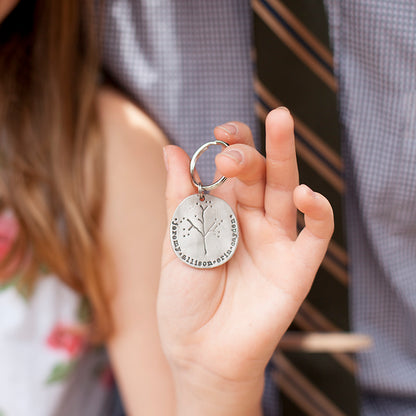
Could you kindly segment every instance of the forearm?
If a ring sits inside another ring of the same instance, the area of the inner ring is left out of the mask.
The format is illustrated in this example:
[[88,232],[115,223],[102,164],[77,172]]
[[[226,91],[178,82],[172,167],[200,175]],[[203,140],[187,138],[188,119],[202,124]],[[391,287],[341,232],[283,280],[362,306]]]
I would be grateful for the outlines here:
[[146,415],[154,415],[175,416],[175,404],[173,383],[170,374],[170,369],[158,352],[158,348],[156,344],[151,351],[139,338],[133,334],[131,335],[121,336],[114,340],[109,345],[109,350],[113,369],[126,413],[131,416]]
[[201,416],[262,416],[261,403],[261,399],[264,385],[264,381],[263,377],[243,383],[237,383],[234,381],[220,380],[216,380],[211,375],[204,373],[203,378],[200,373],[198,376],[187,377],[182,375],[174,377],[176,390],[177,416],[192,416],[197,414]]
[[177,416],[189,416],[197,414],[203,416],[262,416],[262,413],[260,400],[255,400],[253,401],[245,396],[240,399],[242,400],[235,400],[235,398],[228,398],[225,400],[220,399],[218,396],[211,398],[200,397],[196,395],[187,393],[177,398]]

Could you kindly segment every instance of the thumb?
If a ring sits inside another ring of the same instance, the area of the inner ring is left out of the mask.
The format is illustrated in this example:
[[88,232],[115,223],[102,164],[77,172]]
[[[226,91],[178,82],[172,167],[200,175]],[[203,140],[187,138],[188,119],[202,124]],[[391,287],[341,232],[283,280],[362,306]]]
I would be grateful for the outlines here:
[[316,272],[325,254],[334,229],[333,213],[332,208],[328,200],[320,194],[312,191],[305,185],[299,185],[294,192],[294,202],[297,208],[304,214],[305,220],[305,226],[298,236],[296,242],[296,246],[300,254],[304,259],[304,264],[310,269]]
[[193,186],[190,174],[189,167],[190,159],[184,150],[177,146],[172,145],[164,146],[164,151],[165,163],[167,171],[166,198],[168,221],[171,219],[176,208],[183,199],[192,194],[196,193],[196,188]]

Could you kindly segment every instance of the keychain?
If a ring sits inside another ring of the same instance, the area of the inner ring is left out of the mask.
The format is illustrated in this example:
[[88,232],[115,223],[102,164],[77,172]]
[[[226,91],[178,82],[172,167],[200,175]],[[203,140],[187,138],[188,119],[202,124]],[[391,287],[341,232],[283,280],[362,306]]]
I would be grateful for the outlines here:
[[204,144],[195,152],[190,162],[190,172],[192,181],[199,192],[186,198],[179,204],[174,213],[170,225],[170,235],[172,247],[177,257],[190,266],[204,269],[217,267],[227,262],[233,255],[237,247],[239,234],[237,219],[232,209],[224,200],[207,193],[224,183],[227,178],[223,176],[210,185],[203,185],[195,180],[194,176],[195,166],[198,159],[211,145],[217,145],[230,146],[225,142],[216,140]]

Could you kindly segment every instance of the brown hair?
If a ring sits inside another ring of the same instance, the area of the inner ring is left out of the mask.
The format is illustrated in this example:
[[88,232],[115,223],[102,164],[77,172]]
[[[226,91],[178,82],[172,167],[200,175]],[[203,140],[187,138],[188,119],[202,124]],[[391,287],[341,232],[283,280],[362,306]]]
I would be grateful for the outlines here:
[[9,265],[24,257],[24,287],[33,287],[41,266],[45,266],[65,283],[88,298],[95,318],[93,328],[95,339],[104,339],[110,332],[109,311],[97,261],[102,254],[99,229],[101,213],[103,182],[103,142],[99,133],[96,103],[98,64],[96,34],[92,27],[92,7],[87,0],[58,1],[54,0],[22,0],[0,26],[0,169],[5,205],[11,207],[19,223],[19,234],[6,260]]

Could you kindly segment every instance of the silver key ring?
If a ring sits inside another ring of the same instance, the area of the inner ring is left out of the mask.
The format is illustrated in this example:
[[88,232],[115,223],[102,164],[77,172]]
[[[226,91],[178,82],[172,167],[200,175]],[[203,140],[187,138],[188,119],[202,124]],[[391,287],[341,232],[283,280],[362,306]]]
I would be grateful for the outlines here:
[[201,190],[207,192],[213,190],[226,181],[227,177],[223,176],[213,183],[209,185],[203,185],[195,180],[194,174],[196,163],[200,156],[207,150],[209,146],[214,145],[222,145],[228,148],[229,144],[223,141],[219,140],[208,142],[204,144],[199,148],[196,151],[193,155],[190,162],[190,172],[193,184],[198,188],[198,192],[201,193]]

